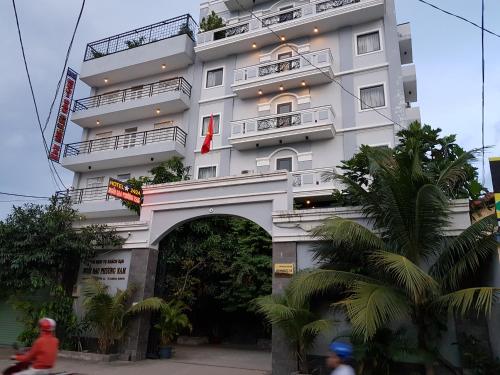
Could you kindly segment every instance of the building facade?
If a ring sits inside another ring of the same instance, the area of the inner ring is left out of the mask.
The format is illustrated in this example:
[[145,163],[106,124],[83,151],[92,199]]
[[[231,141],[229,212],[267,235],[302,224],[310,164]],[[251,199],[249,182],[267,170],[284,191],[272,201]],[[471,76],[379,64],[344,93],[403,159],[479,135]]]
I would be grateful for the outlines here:
[[[252,220],[268,231],[273,239],[273,263],[294,263],[296,269],[311,267],[312,261],[308,254],[312,241],[308,231],[329,215],[335,214],[365,221],[355,209],[326,208],[326,202],[336,186],[321,176],[355,154],[361,145],[394,147],[397,131],[420,117],[417,101],[416,77],[412,54],[410,24],[397,25],[393,0],[304,0],[300,1],[212,0],[200,5],[200,20],[214,13],[222,19],[223,26],[212,30],[200,30],[191,15],[184,15],[88,44],[79,78],[91,87],[90,97],[74,100],[72,121],[83,129],[80,142],[66,144],[61,162],[64,167],[75,172],[73,188],[67,192],[88,223],[106,223],[115,227],[126,240],[123,248],[129,261],[126,283],[141,285],[137,298],[152,295],[159,240],[176,226],[188,220],[213,214],[236,215]],[[192,180],[183,182],[146,187],[140,217],[121,205],[121,201],[106,196],[107,182],[110,177],[122,180],[148,175],[151,168],[174,156],[179,156],[191,168]],[[149,322],[140,320],[134,328],[127,345],[128,358],[142,358],[145,354]],[[273,336],[273,374],[288,373],[293,366],[283,341],[276,332]],[[467,207],[462,202],[457,206],[453,232],[467,228]],[[210,153],[200,154],[211,116],[215,125]],[[273,290],[278,293],[289,279],[273,276]]]

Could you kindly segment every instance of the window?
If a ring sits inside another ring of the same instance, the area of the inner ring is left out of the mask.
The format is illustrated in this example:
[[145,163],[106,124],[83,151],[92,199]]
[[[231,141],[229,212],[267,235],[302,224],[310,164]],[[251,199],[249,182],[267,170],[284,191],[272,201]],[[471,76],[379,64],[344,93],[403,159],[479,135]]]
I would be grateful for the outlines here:
[[87,182],[82,199],[85,200],[92,200],[99,199],[102,191],[102,188],[104,184],[104,176],[98,176],[100,177],[87,178]]
[[291,172],[292,170],[292,159],[291,157],[287,157],[285,158],[280,158],[276,159],[276,170],[286,170]]
[[125,173],[127,174],[119,174],[117,175],[117,179],[121,181],[125,181],[124,182],[130,179],[131,178],[131,174],[129,173]]
[[135,128],[131,128],[125,129],[125,134],[123,137],[123,148],[127,148],[136,146],[137,134],[137,127],[133,127]]
[[114,139],[110,138],[112,137],[112,133],[110,130],[109,132],[105,132],[99,133],[96,134],[96,139],[92,141],[92,145],[91,152],[98,151],[106,150],[111,148],[114,144]]
[[142,85],[138,85],[140,86],[135,86],[130,88],[130,99],[134,100],[135,99],[140,99],[143,95],[143,90],[144,86]]
[[174,121],[172,120],[168,120],[159,123],[155,123],[154,125],[154,129],[162,129],[170,127],[174,125]]
[[357,36],[357,50],[359,55],[377,51],[381,49],[380,40],[380,36],[378,31],[374,32]]
[[288,52],[286,52],[278,54],[278,60],[280,60],[292,57],[292,52],[290,51]]
[[288,103],[282,103],[277,105],[277,113],[279,114],[288,113],[292,111],[292,103],[290,102],[286,102]]
[[217,69],[211,70],[207,72],[206,87],[208,88],[222,85],[223,79],[223,68],[219,68]]
[[[213,115],[214,122],[213,127],[214,134],[219,134],[220,126],[220,115]],[[202,126],[202,136],[205,136],[208,130],[209,120],[210,122],[210,116],[205,116],[207,117],[203,117]]]
[[216,166],[209,166],[205,167],[199,167],[198,172],[198,179],[205,179],[213,177],[216,177]]
[[385,102],[384,85],[378,85],[376,86],[363,88],[360,90],[361,108],[363,110],[372,108],[381,107],[385,106]]

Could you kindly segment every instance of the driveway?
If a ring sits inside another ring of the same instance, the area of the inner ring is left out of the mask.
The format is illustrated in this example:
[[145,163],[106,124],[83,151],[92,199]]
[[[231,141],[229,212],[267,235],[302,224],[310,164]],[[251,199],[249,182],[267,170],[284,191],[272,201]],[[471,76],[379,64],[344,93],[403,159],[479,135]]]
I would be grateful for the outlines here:
[[[270,352],[249,350],[243,350],[208,346],[206,347],[177,347],[175,358],[168,360],[148,360],[136,362],[129,362],[119,361],[107,363],[100,363],[62,359],[58,361],[56,369],[60,371],[69,371],[87,375],[144,375],[157,374],[180,375],[267,375],[271,373],[271,357]],[[5,368],[10,362],[5,360],[7,352],[4,352],[0,362],[0,369]]]

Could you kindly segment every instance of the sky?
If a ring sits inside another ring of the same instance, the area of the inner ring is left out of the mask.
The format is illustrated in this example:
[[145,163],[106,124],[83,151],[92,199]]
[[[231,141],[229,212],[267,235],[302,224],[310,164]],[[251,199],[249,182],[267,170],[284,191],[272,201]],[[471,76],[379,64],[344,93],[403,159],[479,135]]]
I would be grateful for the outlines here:
[[[442,13],[416,0],[396,0],[398,23],[411,22],[414,60],[417,72],[418,100],[423,122],[443,129],[443,134],[457,134],[458,143],[467,149],[481,147],[481,34],[480,29]],[[37,123],[22,59],[11,0],[1,0],[0,5],[0,30],[3,45],[0,61],[0,191],[32,195],[49,196],[58,190],[51,178]],[[63,65],[66,52],[81,4],[80,0],[17,0],[16,4],[31,76],[43,124],[47,115]],[[79,72],[86,44],[92,41],[187,13],[198,19],[200,0],[87,0],[69,60],[69,66]],[[500,155],[500,38],[485,34],[486,81],[485,144],[493,147],[487,150],[487,157]],[[436,5],[480,23],[481,19],[481,2],[462,0],[428,0]],[[500,34],[500,0],[485,0],[486,14],[485,27]],[[16,198],[0,195],[0,220],[6,216],[13,205],[24,204]],[[76,124],[69,123],[65,139],[67,143],[80,141],[81,130]],[[82,82],[78,82],[74,98],[88,97],[89,87]],[[73,173],[57,166],[65,186],[71,186]],[[46,136],[49,141],[55,124],[52,117],[47,128]],[[486,159],[485,185],[491,186],[489,167]],[[59,100],[59,95],[56,101],[56,111]]]

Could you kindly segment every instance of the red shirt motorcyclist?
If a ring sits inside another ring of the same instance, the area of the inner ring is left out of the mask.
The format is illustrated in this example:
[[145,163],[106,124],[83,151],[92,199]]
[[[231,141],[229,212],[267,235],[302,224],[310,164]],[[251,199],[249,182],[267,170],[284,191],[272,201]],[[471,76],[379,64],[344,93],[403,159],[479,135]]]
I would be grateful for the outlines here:
[[37,374],[41,375],[47,373],[50,369],[54,367],[56,361],[58,350],[59,340],[54,335],[56,324],[54,320],[49,318],[43,318],[39,321],[40,335],[34,343],[30,350],[25,354],[19,354],[13,357],[17,362],[27,362],[31,363],[31,367],[27,370],[16,373],[19,375],[32,375]]

